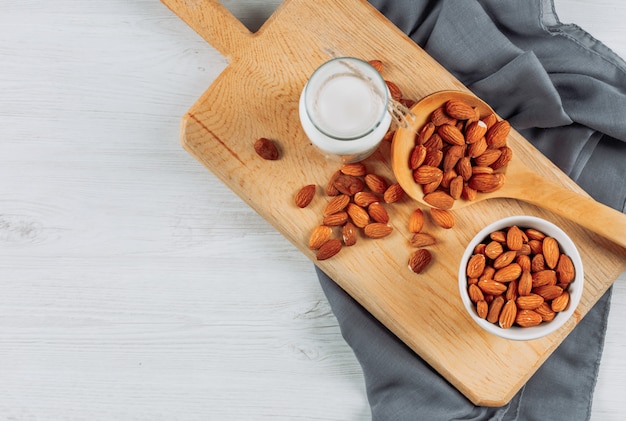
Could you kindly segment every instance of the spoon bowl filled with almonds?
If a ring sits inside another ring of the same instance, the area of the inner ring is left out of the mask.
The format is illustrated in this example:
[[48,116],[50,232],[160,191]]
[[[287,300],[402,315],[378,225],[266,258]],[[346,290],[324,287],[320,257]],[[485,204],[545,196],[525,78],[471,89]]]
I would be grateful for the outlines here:
[[532,340],[553,333],[567,323],[577,323],[572,317],[580,301],[584,285],[584,272],[581,259],[575,244],[565,232],[549,221],[533,216],[511,216],[491,223],[475,235],[468,245],[462,257],[458,274],[459,291],[463,303],[470,316],[480,327],[493,334],[510,340]]
[[396,129],[391,148],[391,162],[394,175],[406,194],[421,204],[444,210],[458,209],[486,199],[497,198],[510,198],[527,202],[574,221],[580,225],[626,248],[626,238],[620,234],[626,230],[626,220],[621,213],[597,202],[589,197],[570,190],[539,174],[526,164],[520,155],[520,136],[513,137],[514,132],[507,120],[501,118],[483,101],[469,92],[455,91],[439,91],[424,97],[411,108],[413,118],[407,120],[409,125]]

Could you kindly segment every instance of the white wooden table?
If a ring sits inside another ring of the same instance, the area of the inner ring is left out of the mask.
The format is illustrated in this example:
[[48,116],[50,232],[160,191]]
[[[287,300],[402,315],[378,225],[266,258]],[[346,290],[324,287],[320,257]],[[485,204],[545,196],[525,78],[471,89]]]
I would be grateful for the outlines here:
[[[309,261],[179,146],[179,119],[228,63],[157,0],[65,0],[33,2],[2,0],[0,7],[0,420],[370,420],[360,367],[342,337]],[[624,273],[615,284],[610,322],[593,409],[593,421],[624,420],[626,387],[626,277]],[[557,9],[563,22],[576,22],[626,58],[625,1],[557,0]],[[274,10],[279,0],[223,1],[253,30]]]

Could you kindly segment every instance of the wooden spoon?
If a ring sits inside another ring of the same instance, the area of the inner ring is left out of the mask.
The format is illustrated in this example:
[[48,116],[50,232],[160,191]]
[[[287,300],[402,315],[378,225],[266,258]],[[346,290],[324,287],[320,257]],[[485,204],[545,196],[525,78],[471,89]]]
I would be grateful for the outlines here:
[[[474,201],[456,200],[452,209],[458,209],[486,199],[497,198],[514,198],[538,206],[573,221],[621,246],[626,248],[626,215],[621,213],[590,198],[581,189],[579,193],[554,182],[532,170],[525,162],[534,163],[533,167],[552,166],[555,179],[561,178],[562,182],[573,182],[557,169],[518,133],[512,129],[506,144],[513,150],[513,157],[506,168],[505,182],[503,187],[491,193],[479,193]],[[392,145],[391,154],[392,168],[398,181],[408,195],[420,203],[431,206],[423,200],[423,188],[414,181],[412,171],[409,167],[409,157],[414,146],[416,134],[430,118],[431,113],[451,99],[463,100],[479,110],[482,118],[494,111],[484,102],[472,94],[459,91],[442,91],[430,95],[419,101],[411,110],[415,116],[407,128],[397,128]]]

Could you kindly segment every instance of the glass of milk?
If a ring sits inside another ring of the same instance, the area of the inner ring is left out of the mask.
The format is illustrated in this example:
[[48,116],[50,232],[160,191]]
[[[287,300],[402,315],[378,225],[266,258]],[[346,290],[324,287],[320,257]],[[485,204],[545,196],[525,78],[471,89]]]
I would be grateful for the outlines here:
[[319,67],[312,75],[305,86],[300,97],[299,113],[302,126],[307,136],[328,158],[345,163],[358,162],[370,156],[377,148],[390,126],[392,118],[388,111],[389,91],[384,80],[378,71],[365,61],[350,57],[341,57],[330,60]]

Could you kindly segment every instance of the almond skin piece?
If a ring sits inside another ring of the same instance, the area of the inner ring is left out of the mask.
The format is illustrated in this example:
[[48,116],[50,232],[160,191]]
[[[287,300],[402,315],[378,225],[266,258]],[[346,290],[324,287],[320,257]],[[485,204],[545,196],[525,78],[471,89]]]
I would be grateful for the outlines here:
[[383,194],[383,199],[385,203],[394,203],[402,199],[405,193],[399,183],[394,183],[389,186]]
[[340,240],[336,239],[331,239],[322,245],[318,250],[315,258],[319,261],[328,259],[336,255],[342,249],[342,244]]
[[266,138],[260,138],[255,141],[254,146],[255,152],[262,158],[266,160],[275,160],[279,159],[280,155],[277,145],[273,141]]
[[424,271],[431,261],[432,257],[431,253],[426,249],[419,249],[410,254],[408,265],[410,269],[414,272],[418,274]]
[[368,188],[373,192],[380,195],[384,194],[388,187],[387,181],[381,176],[376,174],[368,174],[363,178]]
[[316,191],[316,184],[311,184],[303,187],[299,190],[295,196],[294,200],[296,205],[300,208],[304,208],[308,206],[314,198]]
[[414,210],[411,214],[409,218],[409,232],[414,233],[419,233],[422,229],[424,225],[424,218],[423,211],[419,208]]
[[387,224],[389,221],[389,216],[387,211],[381,203],[375,202],[370,205],[367,210],[372,220],[380,223]]
[[452,208],[454,204],[454,198],[444,191],[439,190],[427,194],[423,197],[424,201],[435,208],[442,210],[448,210]]
[[393,227],[390,226],[384,223],[375,222],[369,224],[364,227],[364,233],[367,237],[371,238],[376,239],[382,238],[388,236],[393,231]]
[[539,325],[543,320],[540,314],[533,310],[519,310],[516,316],[515,323],[522,327],[531,327]]
[[447,229],[451,229],[455,224],[455,219],[452,213],[447,210],[435,208],[430,208],[430,214],[432,219],[436,224],[442,228]]
[[551,269],[556,268],[560,255],[559,246],[557,240],[551,237],[545,237],[542,243],[542,248],[545,262],[547,266]]
[[320,225],[315,228],[312,232],[309,241],[309,248],[312,250],[316,250],[320,248],[326,242],[331,239],[332,233],[332,228],[324,225]]
[[350,197],[344,194],[341,194],[331,199],[325,208],[323,214],[324,217],[344,210],[350,201]]
[[356,228],[351,222],[347,222],[342,228],[342,239],[345,246],[352,246],[357,243],[355,242],[357,241]]
[[475,254],[470,257],[467,265],[466,272],[467,277],[472,278],[478,278],[483,272],[485,268],[486,262],[486,257],[482,254]]
[[424,247],[430,246],[436,244],[436,240],[431,234],[425,233],[420,232],[418,233],[414,233],[409,240],[409,243],[411,247],[419,248]]
[[508,300],[503,307],[498,320],[500,328],[506,329],[510,328],[515,322],[517,314],[517,307],[514,300]]

